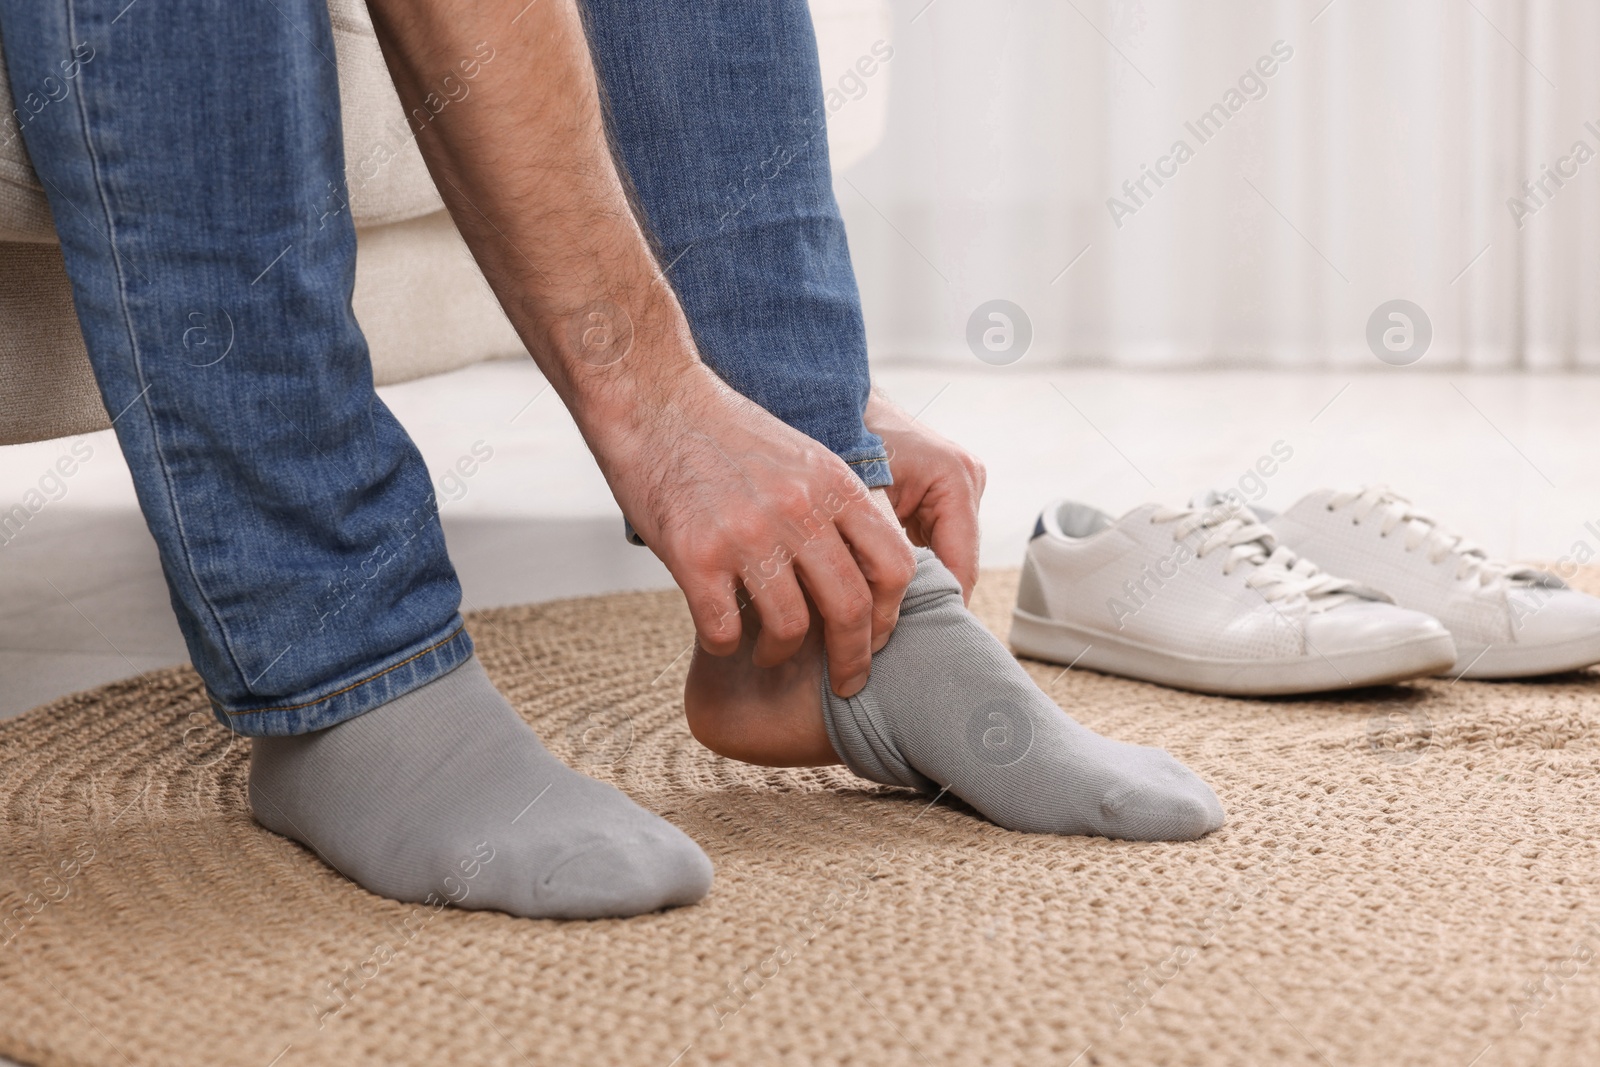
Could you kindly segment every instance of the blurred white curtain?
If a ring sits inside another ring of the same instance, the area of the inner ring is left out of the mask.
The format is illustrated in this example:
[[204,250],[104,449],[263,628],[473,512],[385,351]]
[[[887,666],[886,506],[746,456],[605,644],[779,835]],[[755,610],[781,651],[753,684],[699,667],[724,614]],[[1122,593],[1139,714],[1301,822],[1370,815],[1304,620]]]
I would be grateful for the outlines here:
[[[888,30],[894,86],[887,92],[888,120],[882,143],[861,162],[837,172],[837,192],[849,224],[876,360],[973,360],[964,337],[972,309],[996,297],[1020,304],[1034,326],[1028,364],[1371,366],[1365,334],[1369,313],[1391,298],[1413,300],[1429,314],[1435,339],[1421,367],[1568,368],[1600,367],[1600,2],[1585,0],[896,0]],[[1122,187],[1158,165],[1172,175],[1133,198]],[[1279,56],[1260,86],[1246,76],[1277,44]],[[1215,104],[1228,118],[1198,132],[1190,127]],[[1161,162],[1181,139],[1193,158]],[[1110,197],[1136,210],[1114,221]],[[1596,159],[1572,155],[1581,140]],[[1559,187],[1545,166],[1567,172]]]

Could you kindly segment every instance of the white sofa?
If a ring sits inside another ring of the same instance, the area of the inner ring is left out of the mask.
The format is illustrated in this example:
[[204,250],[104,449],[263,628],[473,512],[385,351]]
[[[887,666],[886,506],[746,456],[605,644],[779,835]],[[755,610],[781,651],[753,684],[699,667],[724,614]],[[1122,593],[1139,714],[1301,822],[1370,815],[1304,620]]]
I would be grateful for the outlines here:
[[[412,137],[377,44],[363,0],[329,0],[337,55],[352,214],[359,243],[353,308],[368,340],[378,384],[406,381],[488,359],[526,354],[447,215]],[[45,194],[25,154],[0,57],[0,445],[72,435],[104,428],[109,420],[93,382]],[[886,0],[812,0],[825,83],[832,84],[890,33]],[[873,90],[830,117],[829,142],[835,167],[846,167],[870,150],[881,134],[886,114],[888,67],[873,74]],[[393,156],[373,176],[356,179],[356,166],[386,151]]]

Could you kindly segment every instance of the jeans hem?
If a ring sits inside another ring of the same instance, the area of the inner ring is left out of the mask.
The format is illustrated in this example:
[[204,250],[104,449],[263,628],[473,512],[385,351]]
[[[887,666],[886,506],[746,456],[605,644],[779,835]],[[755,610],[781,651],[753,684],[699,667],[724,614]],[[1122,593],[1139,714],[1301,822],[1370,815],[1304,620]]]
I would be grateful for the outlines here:
[[847,459],[846,463],[850,468],[864,483],[868,489],[885,487],[893,483],[887,456],[880,454],[860,459]]
[[305,693],[278,700],[273,705],[228,707],[209,694],[215,716],[227,729],[249,736],[286,736],[312,732],[347,721],[418,688],[454,670],[473,655],[473,644],[458,614],[441,631],[366,668],[354,676],[335,680]]

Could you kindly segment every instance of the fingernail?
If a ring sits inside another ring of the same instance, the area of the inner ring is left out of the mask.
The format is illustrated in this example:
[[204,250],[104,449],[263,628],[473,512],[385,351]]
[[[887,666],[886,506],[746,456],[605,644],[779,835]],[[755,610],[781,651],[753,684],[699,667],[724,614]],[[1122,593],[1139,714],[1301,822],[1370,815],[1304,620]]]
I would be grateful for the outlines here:
[[869,676],[869,672],[864,672],[849,679],[840,687],[836,691],[840,697],[845,698],[853,697],[861,691],[867,683]]

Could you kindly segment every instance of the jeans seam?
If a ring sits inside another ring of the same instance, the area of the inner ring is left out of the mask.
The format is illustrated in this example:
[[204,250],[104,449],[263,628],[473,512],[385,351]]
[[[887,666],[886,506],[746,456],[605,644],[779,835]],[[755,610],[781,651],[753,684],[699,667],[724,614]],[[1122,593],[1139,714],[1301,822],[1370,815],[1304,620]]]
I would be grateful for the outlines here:
[[889,460],[887,455],[879,455],[870,458],[846,461],[847,466],[866,465],[876,463],[885,463]]
[[223,708],[224,713],[231,717],[236,717],[263,713],[299,710],[321,704],[367,684],[447,644],[463,632],[465,623],[455,628],[450,634],[431,645],[398,662],[315,700],[291,705],[257,708],[234,711]]
[[[142,387],[139,399],[144,398],[143,408],[150,428],[152,445],[161,473],[185,565],[198,596],[210,614],[234,670],[242,679],[245,674],[223,621],[201,583],[186,539],[177,496],[160,443],[159,427],[147,397],[152,383],[146,384],[137,334],[131,319],[126,291],[126,280],[115,238],[116,228],[103,181],[100,162],[94,148],[85,103],[85,83],[77,95],[76,103],[84,145],[95,190],[107,229],[106,240],[111,252],[113,269],[117,280],[117,300],[130,345],[137,384]],[[63,0],[69,40],[76,37],[76,14],[72,0]]]

